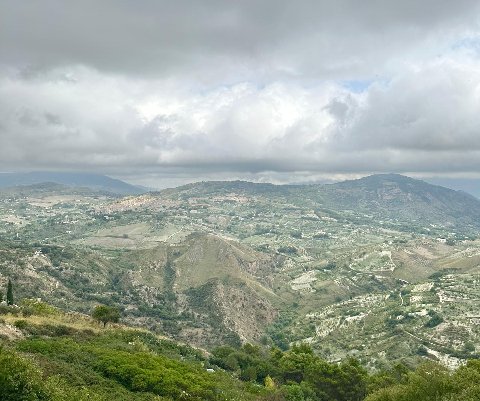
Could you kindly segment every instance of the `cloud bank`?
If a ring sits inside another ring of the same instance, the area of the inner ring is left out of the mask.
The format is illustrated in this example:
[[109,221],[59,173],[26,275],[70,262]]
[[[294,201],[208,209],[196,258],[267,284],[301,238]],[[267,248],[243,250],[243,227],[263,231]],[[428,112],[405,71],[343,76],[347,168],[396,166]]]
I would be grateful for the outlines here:
[[76,2],[47,0],[42,2],[0,2],[0,170],[56,169],[95,170],[156,186],[205,178],[212,179],[243,178],[283,182],[395,171],[417,174],[480,174],[480,4],[475,1],[370,1],[278,1],[207,2],[128,1]]

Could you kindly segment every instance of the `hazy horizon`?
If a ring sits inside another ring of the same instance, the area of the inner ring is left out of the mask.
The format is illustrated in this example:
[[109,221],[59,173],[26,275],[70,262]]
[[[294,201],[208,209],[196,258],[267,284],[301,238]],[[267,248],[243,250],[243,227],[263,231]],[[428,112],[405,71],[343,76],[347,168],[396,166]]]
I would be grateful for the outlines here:
[[[359,174],[348,177],[349,176],[338,177],[337,179],[329,178],[313,180],[309,176],[303,181],[293,181],[257,180],[254,175],[248,179],[244,177],[235,178],[229,177],[225,179],[219,179],[215,177],[211,179],[187,179],[182,182],[174,181],[157,181],[152,185],[145,185],[140,182],[136,182],[119,176],[110,175],[92,171],[88,172],[84,171],[38,171],[0,171],[0,175],[5,174],[72,174],[85,175],[89,174],[108,177],[119,180],[135,187],[153,191],[179,187],[183,185],[201,182],[212,181],[223,181],[227,182],[238,181],[243,181],[255,183],[281,185],[301,185],[324,184],[332,184],[348,180],[353,180],[367,177],[373,174]],[[402,175],[416,179],[422,180],[428,183],[445,187],[451,189],[468,193],[480,199],[480,179],[473,178],[433,177],[414,176],[406,174]],[[380,174],[400,174],[394,172]],[[23,182],[15,185],[26,185]],[[0,181],[0,187],[3,185]]]

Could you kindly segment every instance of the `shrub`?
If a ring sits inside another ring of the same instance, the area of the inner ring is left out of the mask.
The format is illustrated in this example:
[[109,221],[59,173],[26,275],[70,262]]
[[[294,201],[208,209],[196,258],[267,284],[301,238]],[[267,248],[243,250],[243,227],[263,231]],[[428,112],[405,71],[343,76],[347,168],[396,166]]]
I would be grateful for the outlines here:
[[442,323],[443,323],[444,319],[437,313],[435,312],[431,312],[430,314],[431,318],[425,323],[425,327],[429,328],[433,328],[437,326]]
[[17,320],[14,322],[14,326],[19,329],[22,330],[24,330],[28,328],[29,327],[29,323],[25,320]]
[[44,384],[39,370],[33,364],[17,355],[15,352],[0,347],[0,399],[3,401],[35,401],[50,400],[50,395]]
[[278,248],[278,252],[280,253],[289,254],[297,254],[298,252],[297,248],[293,246],[282,246]]
[[23,315],[26,316],[36,315],[39,316],[48,316],[58,314],[58,310],[54,307],[44,302],[38,300],[32,299],[24,299],[21,303],[21,310]]

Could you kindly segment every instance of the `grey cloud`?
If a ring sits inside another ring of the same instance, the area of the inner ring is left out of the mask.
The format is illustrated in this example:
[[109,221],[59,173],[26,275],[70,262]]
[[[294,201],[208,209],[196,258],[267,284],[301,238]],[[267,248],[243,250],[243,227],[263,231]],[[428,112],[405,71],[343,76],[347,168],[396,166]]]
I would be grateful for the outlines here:
[[158,115],[157,116],[137,130],[129,133],[129,139],[140,145],[161,148],[167,148],[175,135],[173,128],[173,120],[170,116]]
[[[405,73],[386,85],[375,84],[365,93],[355,94],[339,86],[326,85],[313,88],[278,83],[261,88],[243,84],[199,94],[178,96],[173,102],[178,104],[167,113],[142,116],[142,96],[150,97],[148,90],[132,104],[131,93],[140,90],[128,80],[110,82],[93,73],[76,82],[40,84],[24,80],[0,82],[0,119],[2,123],[0,157],[3,166],[10,168],[44,167],[76,169],[100,169],[122,174],[130,172],[151,172],[172,169],[194,175],[219,172],[263,174],[270,172],[295,175],[299,172],[326,173],[350,173],[362,171],[475,171],[479,169],[478,102],[477,95],[480,84],[479,63],[471,60],[464,63],[455,62],[429,65]],[[171,97],[157,95],[156,100],[168,105]],[[123,87],[123,91],[117,93],[110,85]]]
[[417,44],[426,42],[437,51],[434,41],[440,36],[477,27],[477,15],[480,5],[475,0],[443,1],[365,1],[360,4],[354,0],[320,1],[306,0],[292,1],[280,0],[228,2],[222,1],[161,1],[145,0],[138,2],[105,0],[100,2],[89,0],[79,2],[47,0],[40,2],[14,2],[3,0],[0,4],[0,13],[3,17],[0,26],[0,49],[3,63],[21,65],[29,68],[76,64],[83,64],[102,70],[129,74],[159,76],[183,72],[205,79],[213,79],[220,73],[228,75],[230,69],[234,80],[238,78],[240,64],[246,65],[245,77],[254,69],[259,74],[267,69],[264,79],[271,74],[291,73],[295,75],[330,76],[348,75],[355,71],[364,75],[378,69],[375,64],[390,59],[407,58],[414,40]]
[[46,112],[48,113],[44,113],[45,121],[48,123],[46,124],[55,125],[61,125],[61,118],[57,115],[50,113]]
[[336,119],[339,123],[343,123],[346,119],[349,108],[348,104],[345,103],[345,102],[338,99],[332,99],[332,101],[325,107]]
[[335,149],[379,149],[388,148],[404,150],[405,152],[419,150],[427,152],[448,151],[463,151],[480,150],[480,116],[478,112],[480,104],[478,93],[480,89],[480,75],[477,61],[473,64],[466,60],[462,63],[457,61],[447,61],[443,60],[405,73],[387,85],[374,85],[368,93],[365,104],[356,106],[347,125],[339,124],[342,119],[337,117],[336,131],[341,140],[333,145]]

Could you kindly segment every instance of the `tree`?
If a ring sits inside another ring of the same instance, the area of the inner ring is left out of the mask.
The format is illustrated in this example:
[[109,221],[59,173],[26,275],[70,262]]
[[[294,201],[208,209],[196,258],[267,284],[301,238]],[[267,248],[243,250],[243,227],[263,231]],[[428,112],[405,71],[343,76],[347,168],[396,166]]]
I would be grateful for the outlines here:
[[285,382],[292,381],[299,383],[303,381],[305,374],[310,366],[315,363],[318,359],[314,354],[312,348],[307,344],[303,344],[295,345],[283,355],[279,362],[279,366],[282,372],[283,379]]
[[4,295],[2,291],[0,291],[0,303],[4,301],[3,300]]
[[274,380],[269,376],[271,375],[267,375],[264,381],[264,384],[267,389],[272,390],[276,388],[276,386]]
[[434,311],[430,311],[428,315],[432,318],[426,322],[424,326],[430,328],[436,327],[437,326],[443,322],[444,320],[441,315]]
[[6,294],[7,305],[12,305],[14,304],[13,291],[13,286],[11,281],[9,278],[7,286],[7,296]]
[[98,305],[93,309],[92,317],[96,320],[103,323],[104,328],[107,323],[115,323],[119,321],[120,317],[120,313],[118,309],[114,307],[111,307],[103,305]]

